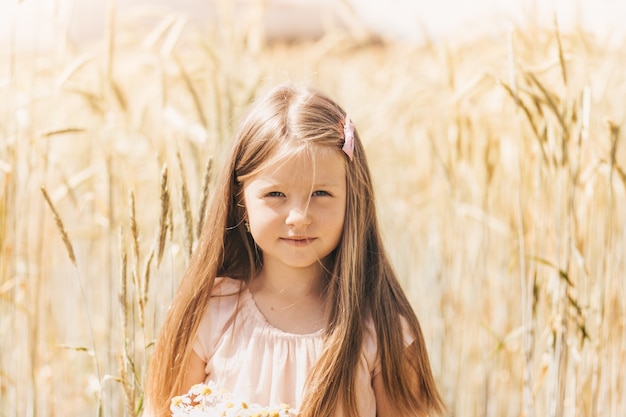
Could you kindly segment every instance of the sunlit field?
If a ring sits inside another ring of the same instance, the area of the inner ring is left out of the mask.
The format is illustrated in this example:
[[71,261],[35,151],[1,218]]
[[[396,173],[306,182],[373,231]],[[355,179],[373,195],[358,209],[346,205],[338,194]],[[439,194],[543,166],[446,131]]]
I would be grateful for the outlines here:
[[154,15],[148,20],[135,15],[109,23],[104,41],[78,49],[65,42],[50,50],[29,51],[1,50],[0,60],[0,417],[53,416],[141,416],[146,367],[159,326],[198,237],[214,178],[238,120],[252,99],[269,86],[285,81],[313,84],[338,100],[351,115],[364,143],[375,179],[379,213],[389,253],[420,318],[437,380],[453,416],[604,416],[626,416],[626,242],[626,43],[609,47],[583,31],[561,32],[555,27],[522,26],[486,37],[461,34],[412,45],[386,42],[359,30],[331,30],[318,41],[264,42],[257,27],[225,24],[219,32],[199,28],[177,15]]

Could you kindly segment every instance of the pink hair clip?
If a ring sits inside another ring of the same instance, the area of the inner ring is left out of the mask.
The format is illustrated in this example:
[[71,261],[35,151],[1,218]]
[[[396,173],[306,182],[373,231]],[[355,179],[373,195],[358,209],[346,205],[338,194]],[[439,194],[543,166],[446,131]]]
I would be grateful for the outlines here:
[[344,125],[344,144],[342,149],[348,156],[351,161],[353,160],[354,142],[354,125],[350,119],[349,115],[346,114]]

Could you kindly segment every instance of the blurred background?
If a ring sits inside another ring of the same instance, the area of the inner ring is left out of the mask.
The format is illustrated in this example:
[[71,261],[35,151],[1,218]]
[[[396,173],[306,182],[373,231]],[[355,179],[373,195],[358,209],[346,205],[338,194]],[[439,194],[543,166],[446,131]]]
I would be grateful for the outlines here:
[[82,47],[102,40],[106,32],[106,15],[113,2],[118,18],[149,14],[170,12],[184,15],[199,27],[214,26],[225,16],[220,16],[220,9],[226,6],[232,9],[233,17],[238,20],[256,13],[266,39],[304,39],[319,38],[331,27],[360,25],[365,30],[388,40],[420,42],[453,34],[474,36],[487,33],[496,33],[516,24],[531,23],[541,26],[550,26],[556,16],[561,27],[567,31],[581,29],[592,32],[606,40],[620,40],[626,30],[622,23],[626,17],[626,4],[619,0],[515,0],[511,1],[491,0],[476,0],[472,2],[453,0],[428,1],[424,0],[339,0],[266,0],[262,2],[254,0],[130,0],[109,2],[105,0],[5,0],[0,6],[0,29],[4,45],[14,44],[18,49],[55,47],[61,37],[76,45]]
[[284,80],[310,84],[334,96],[351,114],[365,146],[375,181],[380,219],[391,258],[421,320],[436,378],[453,416],[625,416],[626,410],[626,149],[623,125],[626,118],[625,2],[616,0],[543,1],[301,0],[151,0],[2,0],[0,7],[0,416],[129,416],[142,414],[145,370],[159,326],[197,240],[216,171],[236,125],[247,105],[266,88]]

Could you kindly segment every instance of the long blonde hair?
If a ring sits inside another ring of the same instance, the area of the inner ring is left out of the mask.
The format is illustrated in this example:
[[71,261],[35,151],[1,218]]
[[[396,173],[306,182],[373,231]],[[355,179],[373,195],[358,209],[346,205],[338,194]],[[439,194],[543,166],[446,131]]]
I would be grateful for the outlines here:
[[[402,412],[440,413],[444,407],[434,382],[424,341],[418,320],[398,281],[385,252],[378,226],[372,182],[363,147],[355,130],[354,160],[346,160],[346,213],[341,240],[327,264],[328,311],[323,354],[308,376],[304,400],[300,407],[300,415],[307,417],[331,416],[340,404],[346,416],[357,416],[357,400],[353,390],[366,320],[371,319],[375,328],[384,384],[391,401]],[[218,180],[202,235],[166,317],[151,360],[147,384],[148,401],[158,416],[168,416],[170,397],[180,395],[193,340],[210,299],[215,277],[226,276],[246,282],[256,275],[263,261],[243,223],[244,214],[239,178],[252,175],[285,153],[310,149],[310,145],[335,147],[339,153],[344,141],[345,111],[327,96],[311,88],[288,85],[281,85],[271,90],[253,106],[241,123],[235,137],[234,145]],[[414,342],[406,348],[403,321]],[[416,374],[420,382],[417,387],[409,383]]]

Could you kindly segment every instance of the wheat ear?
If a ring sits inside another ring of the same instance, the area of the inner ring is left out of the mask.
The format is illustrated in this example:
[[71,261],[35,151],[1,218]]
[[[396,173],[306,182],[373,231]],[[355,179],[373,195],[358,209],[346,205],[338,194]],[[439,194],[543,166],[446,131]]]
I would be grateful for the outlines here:
[[139,234],[136,220],[135,199],[133,191],[131,189],[130,196],[130,222],[133,246],[133,250],[135,259],[135,263],[132,275],[136,293],[136,299],[138,307],[139,316],[139,320],[142,327],[144,322],[144,298],[142,292],[143,285],[140,281],[140,257],[139,238]]
[[213,161],[210,157],[206,164],[205,170],[205,174],[203,180],[203,187],[202,198],[200,204],[198,217],[198,221],[196,233],[197,237],[199,238],[202,230],[204,221],[206,214],[206,208],[209,196],[209,186],[211,178],[212,169]]
[[75,267],[77,266],[77,263],[74,251],[73,246],[69,238],[65,228],[62,220],[46,190],[43,186],[41,190],[46,201],[53,214],[53,215],[57,228],[61,234],[62,239],[68,253],[69,258]]
[[168,228],[168,215],[170,200],[170,196],[168,188],[168,170],[166,165],[164,165],[161,172],[160,195],[160,213],[157,237],[157,249],[156,253],[157,261],[157,267],[160,265],[164,251]]
[[181,155],[179,150],[176,151],[177,158],[179,166],[181,178],[181,203],[184,217],[185,239],[185,243],[187,255],[190,257],[193,249],[193,222],[190,204],[190,199],[185,177],[184,168]]

